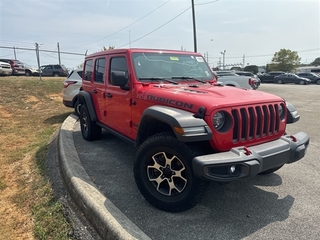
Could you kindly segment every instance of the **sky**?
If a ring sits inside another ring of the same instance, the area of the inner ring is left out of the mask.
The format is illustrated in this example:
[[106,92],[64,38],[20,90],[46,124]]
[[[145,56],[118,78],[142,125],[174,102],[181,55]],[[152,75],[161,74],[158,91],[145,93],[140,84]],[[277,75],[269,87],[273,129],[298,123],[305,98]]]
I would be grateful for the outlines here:
[[100,51],[104,47],[114,46],[116,48],[147,48],[195,51],[195,44],[197,51],[204,55],[210,66],[216,66],[225,59],[225,65],[265,65],[271,61],[274,54],[281,49],[288,49],[292,51],[297,51],[302,63],[311,63],[315,58],[320,57],[320,0],[194,0],[195,36],[194,31],[192,8],[192,0],[93,0],[89,1],[79,0],[0,0],[0,58],[14,58],[33,66],[37,66],[37,60],[35,50],[35,43],[39,44],[40,65],[60,63],[57,52],[59,47],[61,52],[60,57],[61,63],[71,70],[78,67],[84,60],[84,55]]

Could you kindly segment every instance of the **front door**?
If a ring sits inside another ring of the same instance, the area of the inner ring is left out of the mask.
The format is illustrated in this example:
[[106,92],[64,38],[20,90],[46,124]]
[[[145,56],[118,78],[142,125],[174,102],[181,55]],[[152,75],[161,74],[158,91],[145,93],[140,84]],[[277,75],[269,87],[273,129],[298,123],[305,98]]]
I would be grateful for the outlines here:
[[[107,86],[105,92],[105,96],[106,116],[105,121],[106,125],[117,131],[130,138],[132,131],[131,110],[132,89],[127,90],[123,90],[118,86],[113,86],[110,81],[111,71],[124,71],[128,77],[129,76],[127,65],[127,61],[125,55],[115,55],[108,59],[109,63],[108,74],[108,79]],[[130,86],[130,80],[128,80],[128,86]]]

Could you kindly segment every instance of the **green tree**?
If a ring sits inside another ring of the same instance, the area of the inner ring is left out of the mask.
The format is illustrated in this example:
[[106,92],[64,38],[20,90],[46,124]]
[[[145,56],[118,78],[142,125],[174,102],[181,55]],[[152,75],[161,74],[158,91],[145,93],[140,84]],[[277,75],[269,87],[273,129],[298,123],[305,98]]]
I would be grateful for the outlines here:
[[258,66],[254,65],[248,65],[244,67],[244,71],[253,72],[251,73],[257,74],[259,70],[258,71]]
[[316,66],[320,65],[320,57],[316,58],[311,64],[311,65]]
[[269,63],[268,69],[271,71],[280,71],[291,72],[297,67],[300,65],[300,61],[301,59],[296,51],[292,51],[288,49],[280,49],[279,51],[275,53],[272,59],[272,63],[270,65]]
[[108,48],[107,48],[104,46],[103,45],[102,51],[111,50],[111,49],[115,49],[115,46],[110,46],[110,44]]

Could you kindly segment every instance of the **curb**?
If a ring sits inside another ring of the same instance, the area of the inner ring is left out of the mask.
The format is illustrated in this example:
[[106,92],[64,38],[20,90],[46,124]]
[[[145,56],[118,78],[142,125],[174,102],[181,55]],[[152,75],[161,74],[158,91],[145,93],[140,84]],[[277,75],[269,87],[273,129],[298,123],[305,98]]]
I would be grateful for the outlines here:
[[72,198],[82,212],[103,239],[110,239],[129,240],[134,239],[144,240],[151,239],[141,230],[115,206],[111,201],[101,194],[83,167],[75,147],[73,137],[73,132],[74,126],[78,119],[74,114],[71,114],[63,123],[60,129],[58,139],[58,156],[63,179]]

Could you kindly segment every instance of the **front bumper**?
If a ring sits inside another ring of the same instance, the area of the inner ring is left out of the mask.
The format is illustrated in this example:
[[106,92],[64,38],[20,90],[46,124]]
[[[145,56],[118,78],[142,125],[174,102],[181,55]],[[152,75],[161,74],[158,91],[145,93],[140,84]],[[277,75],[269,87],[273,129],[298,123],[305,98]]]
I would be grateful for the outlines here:
[[208,180],[223,182],[227,182],[239,180],[255,176],[256,175],[269,169],[288,163],[292,163],[301,159],[305,156],[309,143],[309,137],[305,132],[300,132],[294,135],[287,135],[283,136],[279,139],[270,142],[249,147],[239,147],[233,148],[229,151],[220,153],[206,155],[195,157],[192,162],[194,174],[198,177]]

